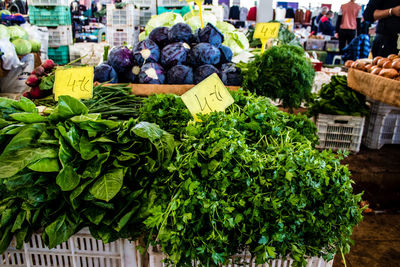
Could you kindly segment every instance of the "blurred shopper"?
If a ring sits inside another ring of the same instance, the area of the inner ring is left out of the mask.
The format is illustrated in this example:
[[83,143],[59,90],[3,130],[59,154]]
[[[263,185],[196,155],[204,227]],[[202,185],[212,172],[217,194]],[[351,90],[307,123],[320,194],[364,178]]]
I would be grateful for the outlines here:
[[343,55],[342,57],[343,61],[352,60],[354,61],[358,59],[364,58],[368,58],[370,51],[371,46],[370,43],[370,39],[368,34],[369,26],[369,22],[365,21],[361,23],[361,27],[360,34],[350,42],[350,44],[346,46],[343,50]]
[[323,7],[320,12],[318,16],[312,18],[312,32],[317,33],[318,29],[318,26],[321,18],[325,15],[326,15],[329,10],[329,8],[327,7]]
[[323,35],[334,36],[335,31],[335,27],[332,24],[333,11],[328,11],[326,15],[321,18],[319,24],[318,29],[318,33],[322,33]]
[[373,43],[372,48],[372,52],[373,56],[381,56],[385,57],[391,54],[396,54],[399,52],[398,43],[400,31],[400,0],[370,0],[364,12],[364,18],[366,21],[373,22],[379,20],[376,31],[376,36]]
[[355,0],[351,0],[351,1],[347,3],[342,5],[340,9],[336,25],[336,32],[339,39],[339,48],[342,54],[342,49],[348,45],[356,36],[358,31],[360,34],[361,17],[362,18],[361,6],[355,3]]

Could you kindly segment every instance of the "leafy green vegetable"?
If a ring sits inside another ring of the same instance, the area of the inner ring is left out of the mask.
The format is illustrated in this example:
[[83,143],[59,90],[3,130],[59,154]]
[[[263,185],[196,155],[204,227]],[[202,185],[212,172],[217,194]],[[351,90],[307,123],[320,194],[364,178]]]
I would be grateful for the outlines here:
[[314,70],[310,61],[305,56],[305,52],[301,47],[288,45],[275,46],[267,50],[261,55],[256,55],[254,61],[250,62],[242,69],[243,75],[243,87],[260,95],[281,100],[284,107],[294,108],[299,107],[302,101],[310,99],[311,91],[314,78]]
[[308,114],[312,116],[317,115],[320,113],[324,114],[337,115],[364,116],[368,115],[368,108],[366,104],[366,100],[365,96],[355,91],[347,86],[347,76],[337,76],[332,76],[330,84],[324,84],[318,94],[306,104],[309,106],[308,110]]

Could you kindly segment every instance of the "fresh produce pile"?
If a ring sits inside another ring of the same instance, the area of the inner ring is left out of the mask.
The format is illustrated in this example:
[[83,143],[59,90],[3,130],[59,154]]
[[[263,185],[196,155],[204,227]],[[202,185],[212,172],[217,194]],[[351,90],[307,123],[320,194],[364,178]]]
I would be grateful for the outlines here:
[[118,121],[101,118],[101,114],[91,113],[85,104],[68,96],[61,96],[58,104],[47,117],[40,115],[32,102],[24,97],[19,101],[0,98],[0,203],[1,217],[0,231],[4,233],[0,243],[0,253],[5,250],[15,234],[19,248],[37,230],[42,229],[43,242],[51,248],[64,241],[83,227],[88,227],[94,237],[109,242],[121,237],[133,239],[140,237],[148,244],[159,243],[171,262],[177,265],[191,265],[192,260],[205,264],[216,265],[227,262],[231,256],[245,250],[251,252],[259,264],[283,255],[292,257],[299,266],[306,264],[304,256],[322,256],[329,260],[339,250],[348,252],[352,229],[361,219],[361,210],[358,206],[361,196],[352,194],[350,174],[346,166],[340,165],[341,156],[328,151],[319,152],[313,147],[318,141],[314,124],[305,117],[285,113],[270,104],[267,98],[238,92],[232,94],[236,102],[225,111],[200,116],[202,122],[194,122],[181,98],[173,95],[153,95],[144,101],[138,118]]
[[378,56],[373,59],[372,64],[366,62],[362,60],[357,60],[355,61],[349,60],[345,62],[345,66],[349,68],[353,68],[376,75],[387,78],[394,79],[400,82],[400,52],[399,55],[391,54],[386,58]]
[[324,84],[321,89],[319,93],[312,98],[308,103],[308,113],[313,116],[320,114],[341,115],[360,116],[364,116],[368,115],[368,107],[366,104],[366,97],[362,94],[355,91],[347,86],[347,76],[343,75],[344,76],[335,75],[337,76],[332,76],[330,84]]
[[[220,30],[223,34],[225,38],[224,39],[223,45],[228,46],[232,51],[235,56],[249,49],[249,43],[246,36],[243,32],[237,30],[232,24],[225,22],[218,21],[215,15],[212,12],[202,11],[204,25],[209,23],[213,25]],[[185,23],[189,25],[194,32],[201,28],[201,24],[200,20],[199,11],[194,11],[194,16],[190,12],[186,14],[182,17],[181,15],[171,12],[167,12],[153,17],[148,21],[144,31],[140,34],[139,39],[141,41],[149,37],[152,30],[158,27],[171,27],[178,23]]]
[[29,38],[28,34],[26,30],[19,26],[10,26],[8,27],[1,24],[0,25],[0,39],[6,39],[11,41],[15,47],[15,48],[17,55],[24,55],[28,54],[32,52],[39,52],[41,47],[41,43],[39,41],[35,40],[29,40]]
[[298,46],[288,45],[281,45],[270,48],[260,55],[256,55],[254,60],[245,65],[241,66],[243,74],[243,87],[246,89],[259,95],[266,96],[272,99],[277,99],[281,100],[284,107],[294,108],[299,107],[302,102],[310,98],[315,73],[310,60],[306,58],[304,49]]
[[53,91],[52,91],[54,83],[55,77],[54,71],[56,66],[53,60],[49,59],[43,62],[40,66],[36,67],[29,77],[27,78],[26,83],[29,87],[31,87],[30,91],[26,91],[22,96],[32,99],[37,99],[45,97],[51,95]]
[[95,76],[94,80],[100,82],[123,82],[149,84],[197,84],[212,74],[217,73],[225,85],[241,85],[241,71],[231,62],[233,54],[229,47],[222,45],[224,41],[224,36],[216,27],[209,23],[204,28],[199,30],[194,35],[190,26],[184,23],[178,23],[170,28],[164,27],[159,27],[155,28],[150,32],[149,37],[135,45],[132,50],[122,46],[112,49],[109,54],[107,62],[101,64],[95,68]]

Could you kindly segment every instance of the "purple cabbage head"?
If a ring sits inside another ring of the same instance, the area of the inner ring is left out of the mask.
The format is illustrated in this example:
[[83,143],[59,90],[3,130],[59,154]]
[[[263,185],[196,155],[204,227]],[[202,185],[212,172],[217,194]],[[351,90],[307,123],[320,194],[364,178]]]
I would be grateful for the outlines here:
[[161,59],[160,61],[162,66],[166,68],[169,68],[176,65],[181,65],[186,64],[189,50],[190,50],[190,46],[185,43],[180,42],[176,42],[168,45],[163,48],[161,52]]
[[105,63],[101,63],[101,64],[95,67],[94,72],[94,81],[96,82],[105,83],[103,82],[117,83],[118,81],[118,77],[116,72],[113,67]]
[[192,39],[193,41],[193,34],[192,30],[190,26],[184,23],[178,23],[174,25],[169,29],[168,38],[170,43],[179,42],[191,43],[190,42]]
[[133,49],[133,51],[134,65],[141,66],[146,63],[155,63],[159,61],[160,55],[160,50],[156,43],[153,41],[149,39],[145,39],[137,44]]
[[189,55],[191,64],[195,66],[199,66],[207,64],[215,65],[219,63],[220,61],[221,54],[220,50],[216,47],[208,43],[199,43],[191,49]]
[[168,27],[157,27],[152,30],[149,35],[149,39],[155,42],[159,47],[161,49],[169,43],[168,37],[169,29]]
[[[203,65],[197,68],[194,73],[194,80],[195,84],[198,84],[209,76],[214,73],[216,73],[221,77],[222,76],[220,72],[217,68],[212,65],[206,64],[207,65]],[[223,81],[223,78],[222,79]]]
[[234,63],[227,63],[221,65],[220,71],[222,75],[222,80],[225,85],[230,86],[241,86],[243,79],[242,81],[241,69],[236,67]]
[[226,63],[230,63],[232,59],[233,55],[233,54],[232,50],[228,47],[223,45],[221,45],[219,49],[220,49],[221,55],[220,62],[221,64]]
[[163,67],[157,63],[147,63],[142,66],[142,67],[139,74],[139,83],[148,84],[164,84],[165,80],[165,76]]
[[212,44],[213,45],[218,48],[219,48],[224,41],[224,36],[215,26],[210,23],[209,22],[206,26],[198,31],[198,36],[199,42],[203,42]]
[[108,62],[114,69],[117,73],[122,73],[128,71],[133,65],[133,54],[131,50],[124,46],[119,46],[121,47],[116,47],[111,50],[108,56]]
[[167,83],[170,84],[193,84],[193,71],[191,67],[183,65],[176,65],[169,69],[167,73]]

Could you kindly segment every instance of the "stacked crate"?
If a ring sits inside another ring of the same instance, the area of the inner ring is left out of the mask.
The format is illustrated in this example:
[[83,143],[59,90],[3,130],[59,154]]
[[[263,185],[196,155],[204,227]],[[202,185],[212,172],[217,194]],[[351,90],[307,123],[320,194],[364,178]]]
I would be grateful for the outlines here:
[[49,37],[48,42],[48,57],[53,60],[56,64],[63,65],[67,64],[69,61],[69,51],[68,46],[73,44],[71,18],[71,14],[68,0],[28,0],[29,10],[29,18],[31,24],[43,27],[43,26],[48,28]]
[[371,105],[370,114],[368,118],[364,132],[363,139],[363,144],[372,149],[380,149],[383,145],[388,144],[400,144],[400,108],[388,105],[384,103],[370,99],[369,101]]
[[118,8],[113,4],[107,4],[107,35],[106,33],[107,42],[112,46],[120,46],[125,44],[130,46],[137,42],[137,38],[139,29],[139,10],[135,8],[134,4],[127,4],[122,8]]
[[134,4],[137,8],[138,6],[139,14],[139,24],[137,25],[144,27],[150,19],[152,15],[156,15],[156,6],[157,1],[155,0],[126,0],[123,2]]

